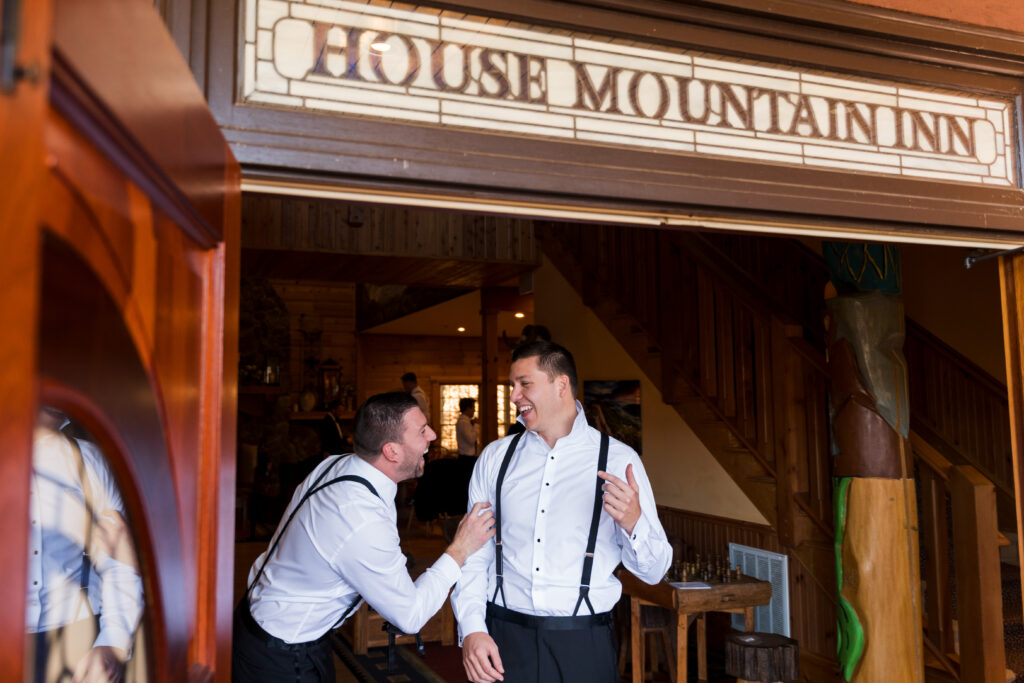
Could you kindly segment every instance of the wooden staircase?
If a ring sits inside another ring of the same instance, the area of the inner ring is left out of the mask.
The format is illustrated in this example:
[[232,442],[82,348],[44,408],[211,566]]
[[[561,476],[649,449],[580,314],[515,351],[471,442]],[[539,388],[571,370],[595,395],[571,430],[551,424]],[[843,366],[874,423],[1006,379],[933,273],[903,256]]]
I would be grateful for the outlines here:
[[[777,532],[790,561],[790,605],[793,634],[804,652],[830,660],[835,658],[835,595],[832,508],[823,327],[825,269],[819,258],[793,241],[742,236],[706,235],[671,230],[582,224],[538,223],[537,233],[542,249],[662,393],[663,400],[678,412]],[[953,499],[959,525],[981,539],[995,538],[994,516],[984,511],[988,494],[984,480],[1008,472],[1008,412],[990,385],[980,385],[955,353],[912,323],[907,347],[911,376],[911,405],[929,406],[913,416],[915,453],[929,456],[920,466],[934,498],[922,509],[922,527],[946,529],[945,502],[953,491],[936,483],[944,476],[975,482],[982,505]],[[949,573],[931,571],[926,577],[934,586],[929,597],[930,662],[963,681],[987,680],[961,670],[951,653],[951,615],[937,594],[950,592]],[[915,401],[915,393],[933,391],[938,380],[948,400],[978,396],[978,385],[986,389],[973,412],[988,429],[949,418],[949,406]],[[999,572],[998,557],[954,548],[959,568],[977,566],[983,578]],[[996,598],[990,586],[983,605],[960,619],[991,625]],[[993,647],[990,628],[986,645],[977,638],[966,644],[969,652],[1001,651],[1001,641]],[[947,547],[932,533],[922,540],[932,557]],[[997,481],[992,489],[1000,491],[1004,512],[1007,486]],[[910,355],[933,363],[927,370],[910,361]],[[1002,450],[1000,418],[1006,423],[1006,451]],[[961,650],[971,637],[961,629]]]
[[787,315],[775,313],[752,282],[706,255],[706,245],[696,236],[682,232],[609,226],[547,223],[536,226],[543,250],[663,394],[663,400],[677,411],[774,528],[790,560],[790,607],[795,636],[803,648],[822,657],[835,657],[835,591],[830,474],[827,470],[826,368],[823,355],[806,340],[803,327]]

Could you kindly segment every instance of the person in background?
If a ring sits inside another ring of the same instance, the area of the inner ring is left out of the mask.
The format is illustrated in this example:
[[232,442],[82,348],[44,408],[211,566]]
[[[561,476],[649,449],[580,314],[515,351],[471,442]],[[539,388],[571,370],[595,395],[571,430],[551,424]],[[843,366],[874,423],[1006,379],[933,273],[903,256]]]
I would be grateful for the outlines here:
[[470,478],[477,459],[479,435],[477,421],[475,417],[476,399],[465,397],[459,401],[460,415],[456,424],[456,431],[459,471],[462,478],[458,489],[461,499],[460,509],[465,507]]
[[343,405],[339,400],[334,400],[328,406],[327,413],[320,422],[318,428],[321,445],[321,450],[323,457],[351,452],[351,447],[344,435],[340,421],[344,412]]
[[418,382],[416,374],[412,372],[406,372],[401,378],[404,391],[408,393],[417,403],[429,422],[430,418],[429,401],[422,389],[418,386]]

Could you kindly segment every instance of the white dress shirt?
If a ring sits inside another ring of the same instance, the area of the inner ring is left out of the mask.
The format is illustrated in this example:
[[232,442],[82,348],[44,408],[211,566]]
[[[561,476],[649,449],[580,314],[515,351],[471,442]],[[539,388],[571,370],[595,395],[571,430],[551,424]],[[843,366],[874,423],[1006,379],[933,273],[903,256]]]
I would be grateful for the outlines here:
[[[593,513],[601,432],[588,426],[580,402],[571,432],[550,447],[535,431],[525,432],[503,480],[501,505],[505,604],[497,597],[497,604],[518,612],[540,616],[571,616],[578,600],[582,568]],[[639,456],[630,448],[612,437],[609,448],[607,471],[626,482],[626,465],[631,464],[639,489],[642,514],[629,535],[604,511],[600,515],[589,597],[596,613],[610,611],[621,596],[621,583],[612,575],[620,562],[631,572],[650,585],[661,581],[671,562],[672,550],[659,520],[651,488]],[[461,641],[467,634],[485,630],[486,603],[495,593],[494,541],[487,543],[466,561],[452,596]],[[494,503],[498,470],[513,436],[507,436],[487,446],[476,463],[469,489],[469,507],[480,500]],[[585,601],[577,614],[590,614]]]
[[410,393],[411,397],[415,400],[423,412],[429,423],[431,417],[429,407],[429,401],[426,395],[419,386],[415,386]]
[[[33,468],[30,483],[30,524],[26,627],[28,633],[46,632],[99,614],[99,634],[93,646],[109,645],[129,652],[143,607],[141,579],[136,569],[115,559],[93,545],[90,555],[91,568],[87,597],[81,589],[85,537],[88,532],[96,542],[99,531],[94,523],[87,532],[87,513],[95,521],[105,514],[116,513],[123,518],[123,504],[115,481],[100,450],[89,441],[77,440],[81,459],[68,438],[58,432],[41,427],[36,429],[33,446]],[[82,468],[88,479],[91,510],[87,509],[82,478]]]
[[[292,520],[259,581],[250,594],[251,615],[266,632],[291,644],[316,640],[334,626],[359,595],[393,625],[405,633],[416,633],[438,611],[461,572],[456,561],[445,553],[413,583],[406,568],[406,558],[400,549],[394,500],[398,487],[389,477],[356,455],[330,458],[316,468],[297,489],[282,519],[282,525],[297,503],[325,468],[331,468],[321,483],[342,475],[362,476],[377,490],[378,498],[359,482],[345,481],[328,486],[307,499]],[[266,554],[261,554],[249,572],[248,585],[254,581]]]
[[458,455],[468,455],[472,456],[477,454],[478,428],[466,414],[460,414],[456,424],[456,432],[458,451]]

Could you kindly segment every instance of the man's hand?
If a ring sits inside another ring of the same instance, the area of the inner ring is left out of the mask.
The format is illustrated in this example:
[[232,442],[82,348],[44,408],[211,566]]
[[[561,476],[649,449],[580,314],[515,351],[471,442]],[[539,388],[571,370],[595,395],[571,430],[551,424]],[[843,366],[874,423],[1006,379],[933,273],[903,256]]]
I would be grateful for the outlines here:
[[124,660],[126,655],[121,649],[110,646],[97,646],[92,648],[84,655],[75,668],[72,683],[119,683],[123,680],[125,669]]
[[631,463],[626,469],[628,484],[620,479],[606,472],[598,472],[598,476],[606,481],[602,487],[605,492],[603,497],[605,510],[627,533],[631,534],[636,523],[641,515],[641,509],[639,501],[639,487],[633,475]]
[[475,552],[495,535],[493,511],[490,509],[491,505],[487,502],[479,502],[473,505],[472,510],[463,517],[459,524],[453,540],[445,552],[451,556],[461,567],[469,556]]
[[491,636],[484,632],[474,632],[464,637],[462,646],[463,650],[463,662],[467,677],[471,683],[491,683],[495,681],[502,681],[504,671],[496,644]]

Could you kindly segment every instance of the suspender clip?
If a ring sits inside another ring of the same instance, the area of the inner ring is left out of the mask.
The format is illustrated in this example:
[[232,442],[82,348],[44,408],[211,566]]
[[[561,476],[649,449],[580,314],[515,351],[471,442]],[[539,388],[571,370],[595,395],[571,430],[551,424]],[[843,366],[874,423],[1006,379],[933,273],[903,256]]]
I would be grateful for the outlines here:
[[594,558],[594,556],[595,556],[593,552],[587,552],[586,554],[585,552],[585,557]]
[[502,541],[498,540],[495,543],[495,544],[497,547],[501,547],[502,545]]

